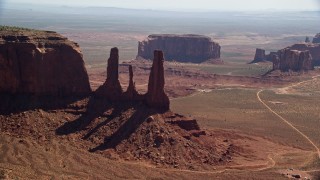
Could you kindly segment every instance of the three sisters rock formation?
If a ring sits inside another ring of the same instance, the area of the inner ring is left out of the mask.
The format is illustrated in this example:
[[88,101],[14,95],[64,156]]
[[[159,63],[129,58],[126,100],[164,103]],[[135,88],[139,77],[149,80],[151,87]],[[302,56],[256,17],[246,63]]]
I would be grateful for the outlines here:
[[146,103],[150,107],[159,109],[164,110],[169,110],[169,104],[170,104],[168,96],[165,94],[164,89],[165,80],[164,79],[164,70],[163,63],[164,59],[163,52],[159,50],[154,50],[154,56],[153,63],[151,69],[148,86],[148,90],[146,94],[142,95],[137,92],[133,80],[133,72],[131,64],[129,67],[129,85],[126,92],[123,92],[122,88],[119,81],[118,76],[119,57],[118,52],[119,54],[118,48],[111,48],[110,57],[108,60],[107,74],[107,78],[104,84],[98,88],[96,92],[96,96],[105,98],[111,101],[142,101]]
[[[33,30],[13,31],[1,31],[0,38],[0,94],[16,94],[41,96],[43,95],[50,96],[68,96],[89,95],[92,91],[90,87],[89,80],[80,48],[77,44],[54,32]],[[108,59],[107,76],[105,83],[96,90],[95,95],[113,101],[142,101],[149,107],[165,110],[169,110],[169,99],[164,90],[164,69],[163,64],[164,58],[163,51],[155,50],[153,64],[151,68],[147,93],[142,95],[137,92],[133,80],[133,71],[132,66],[129,66],[129,86],[124,93],[119,80],[119,74],[118,70],[119,62],[119,52],[118,48],[112,48]]]

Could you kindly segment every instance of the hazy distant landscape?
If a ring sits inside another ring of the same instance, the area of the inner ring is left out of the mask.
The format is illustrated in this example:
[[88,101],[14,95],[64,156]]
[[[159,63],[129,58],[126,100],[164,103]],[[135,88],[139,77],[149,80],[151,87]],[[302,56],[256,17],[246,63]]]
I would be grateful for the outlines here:
[[13,4],[4,5],[1,10],[0,24],[7,25],[20,26],[45,30],[52,30],[65,35],[74,41],[78,42],[83,51],[86,62],[88,65],[105,63],[109,49],[115,46],[120,48],[120,60],[130,60],[135,58],[137,54],[137,43],[145,38],[150,34],[164,33],[183,34],[198,34],[207,35],[212,38],[222,46],[222,59],[227,62],[233,62],[248,63],[254,58],[255,47],[261,47],[268,51],[272,51],[280,49],[298,42],[304,41],[307,35],[311,38],[315,35],[320,24],[319,20],[320,16],[320,12],[312,11],[303,11],[299,12],[289,11],[284,12],[278,11],[269,11],[261,12],[257,11],[243,12],[182,12],[151,10],[142,10],[100,7],[76,7],[35,5],[31,8],[22,4]]

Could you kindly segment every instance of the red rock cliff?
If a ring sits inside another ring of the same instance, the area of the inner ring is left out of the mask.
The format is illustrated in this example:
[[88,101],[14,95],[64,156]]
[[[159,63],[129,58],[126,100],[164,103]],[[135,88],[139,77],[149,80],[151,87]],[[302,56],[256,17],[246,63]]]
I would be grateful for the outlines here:
[[77,44],[54,32],[30,30],[17,31],[1,30],[0,35],[0,93],[15,93],[41,95],[84,95],[91,92],[88,75],[85,68],[81,50]]
[[287,47],[288,49],[302,51],[309,51],[312,57],[314,62],[313,61],[314,65],[320,65],[320,44],[312,43],[301,43],[299,44],[295,44],[289,47]]
[[110,57],[108,58],[107,67],[107,78],[104,84],[97,89],[96,94],[98,96],[107,98],[107,99],[115,101],[120,99],[123,91],[119,80],[118,65],[119,67],[119,52],[118,48],[115,47],[111,49],[110,53]]
[[154,54],[154,58],[153,63],[150,74],[149,79],[148,87],[148,91],[146,95],[146,102],[150,107],[159,108],[165,110],[169,110],[169,104],[170,104],[168,96],[165,94],[164,89],[165,80],[164,79],[164,68],[163,63],[164,59],[163,52],[155,49]]
[[281,49],[278,53],[279,55],[279,59],[275,57],[273,63],[274,63],[273,67],[275,68],[273,69],[279,69],[282,71],[290,71],[288,70],[297,71],[306,71],[314,69],[314,67],[312,57],[309,51],[304,51],[292,50],[287,48],[282,50]]

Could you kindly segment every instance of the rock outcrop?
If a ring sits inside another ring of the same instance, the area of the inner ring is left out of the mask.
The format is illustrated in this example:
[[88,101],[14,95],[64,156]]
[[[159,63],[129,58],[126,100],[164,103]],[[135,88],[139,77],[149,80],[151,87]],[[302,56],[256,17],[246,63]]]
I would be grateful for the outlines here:
[[251,63],[257,63],[265,61],[268,61],[273,62],[273,55],[278,55],[278,53],[276,52],[271,52],[268,54],[267,55],[264,49],[261,49],[257,48],[256,51],[254,59]]
[[119,52],[118,48],[115,47],[111,49],[110,53],[110,57],[108,58],[107,65],[107,77],[105,83],[96,90],[96,94],[97,96],[106,98],[110,100],[115,101],[120,100],[121,96],[123,92],[119,79],[119,74],[118,70],[119,64]]
[[266,54],[265,59],[267,61],[273,62],[274,56],[278,56],[278,52],[271,52],[268,54]]
[[254,61],[258,61],[257,62],[265,60],[266,56],[266,53],[264,49],[261,49],[257,48],[256,51],[256,53],[254,57]]
[[309,51],[313,59],[313,61],[314,65],[318,65],[319,67],[320,63],[320,44],[314,43],[301,43],[299,44],[295,44],[289,47],[287,47],[288,49],[302,51]]
[[4,30],[0,31],[0,93],[43,95],[57,95],[61,96],[68,95],[85,95],[91,92],[88,75],[85,68],[82,54],[79,46],[75,43],[60,35],[55,32],[48,31],[26,30],[27,29],[20,30],[14,29],[16,30]]
[[135,87],[135,84],[133,80],[133,70],[132,65],[129,65],[129,84],[127,90],[124,94],[124,99],[135,101],[136,100],[141,100],[142,98],[142,97],[137,91]]
[[277,70],[278,69],[282,71],[287,71],[291,70],[297,72],[302,71],[306,71],[314,69],[312,58],[312,57],[309,51],[303,51],[293,50],[286,48],[287,49],[280,50],[279,53],[279,60],[275,55],[273,64],[274,70]]
[[164,89],[165,80],[164,79],[164,69],[163,65],[164,59],[163,52],[159,50],[155,50],[154,53],[154,58],[153,63],[150,74],[149,79],[148,87],[148,91],[146,95],[146,101],[149,106],[166,110],[170,109],[169,108],[169,104],[170,104],[168,96],[165,94]]
[[320,43],[320,33],[318,33],[313,39],[312,43]]
[[280,70],[280,60],[278,55],[277,54],[273,54],[272,57],[273,66],[273,70]]
[[152,59],[154,50],[162,50],[165,55],[165,59],[170,61],[175,60],[181,62],[185,62],[200,63],[206,61],[210,59],[220,59],[220,52],[221,46],[217,43],[212,41],[209,37],[198,35],[183,35],[161,34],[158,35],[149,35],[147,39],[140,42],[138,48],[138,53],[137,57],[141,57],[145,59]]
[[136,90],[135,85],[133,79],[133,69],[131,65],[129,67],[129,84],[126,92],[123,92],[121,85],[118,78],[119,53],[117,48],[112,48],[110,54],[110,58],[108,59],[107,76],[105,83],[96,90],[95,94],[99,97],[105,98],[111,101],[141,101],[146,103],[149,107],[166,111],[169,110],[169,104],[170,104],[168,96],[165,94],[164,87],[165,82],[164,77],[164,65],[163,67],[164,59],[163,52],[158,50],[154,50],[154,58],[153,63],[150,74],[147,93],[144,95],[140,95]]
[[255,63],[260,62],[266,60],[265,50],[263,49],[261,49],[257,48],[256,51],[254,59],[252,63]]

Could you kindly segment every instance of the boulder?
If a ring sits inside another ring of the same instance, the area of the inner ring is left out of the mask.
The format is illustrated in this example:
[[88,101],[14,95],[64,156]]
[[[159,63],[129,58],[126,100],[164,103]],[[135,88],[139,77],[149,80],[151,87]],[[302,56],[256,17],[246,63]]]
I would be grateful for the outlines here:
[[312,57],[309,51],[304,51],[292,50],[288,48],[285,49],[281,50],[280,50],[278,54],[279,54],[279,64],[277,64],[277,60],[275,58],[274,63],[274,68],[278,68],[282,71],[287,71],[291,70],[297,72],[302,71],[306,71],[314,69],[314,67]]
[[163,64],[164,62],[164,57],[163,52],[159,50],[155,50],[154,53],[154,57],[149,78],[148,86],[148,90],[146,94],[146,102],[148,106],[159,109],[165,110],[169,110],[169,104],[170,104],[168,96],[165,94],[164,87],[165,82],[164,75],[164,68]]
[[320,33],[318,33],[313,39],[312,43],[320,43]]
[[88,75],[86,71],[82,54],[79,45],[60,35],[55,32],[47,31],[29,30],[25,29],[20,31],[0,30],[0,93],[20,94],[31,95],[51,95],[55,96],[78,95],[88,95],[91,91]]
[[119,74],[118,70],[119,64],[119,52],[118,48],[114,47],[115,48],[112,48],[110,52],[110,56],[107,63],[107,77],[105,83],[96,90],[96,94],[97,96],[106,98],[110,100],[115,101],[120,100],[122,93],[123,93],[121,85],[119,79]]
[[154,50],[162,50],[165,55],[165,59],[171,61],[173,60],[181,62],[185,62],[200,63],[208,60],[215,59],[220,59],[220,51],[221,47],[218,43],[214,42],[210,38],[206,36],[196,35],[184,35],[162,34],[158,34],[156,35],[149,35],[148,38],[138,43],[138,51],[137,60],[140,56],[145,59],[152,59]]

